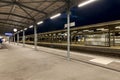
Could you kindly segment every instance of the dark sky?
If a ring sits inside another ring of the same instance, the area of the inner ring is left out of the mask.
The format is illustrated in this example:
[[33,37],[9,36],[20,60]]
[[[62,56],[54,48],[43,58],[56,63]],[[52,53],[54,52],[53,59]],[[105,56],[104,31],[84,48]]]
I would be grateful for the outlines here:
[[[93,24],[103,22],[111,21],[115,20],[119,20],[120,18],[120,0],[99,0],[95,2],[83,7],[79,8],[76,6],[71,9],[71,22],[75,21],[76,22],[76,26],[74,27],[77,27],[85,25]],[[48,19],[44,20],[44,23],[40,25],[39,25],[38,29],[38,33],[52,31],[62,29],[64,28],[64,24],[67,22],[66,18],[66,14],[64,11],[61,16],[53,20]],[[33,29],[28,29],[26,32],[26,34],[30,34],[33,33]]]

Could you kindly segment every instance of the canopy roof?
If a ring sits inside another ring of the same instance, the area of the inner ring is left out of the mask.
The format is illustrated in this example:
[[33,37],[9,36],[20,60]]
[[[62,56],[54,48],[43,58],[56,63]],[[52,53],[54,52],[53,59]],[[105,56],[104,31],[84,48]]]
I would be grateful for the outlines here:
[[[5,32],[12,32],[13,28],[17,28],[19,30],[24,29],[22,28],[28,27],[33,24],[34,21],[37,22],[45,19],[57,13],[65,11],[65,10],[67,6],[66,4],[68,0],[0,0],[0,34],[4,33]],[[75,5],[76,5],[82,1],[87,1],[85,0],[71,0],[71,7]]]

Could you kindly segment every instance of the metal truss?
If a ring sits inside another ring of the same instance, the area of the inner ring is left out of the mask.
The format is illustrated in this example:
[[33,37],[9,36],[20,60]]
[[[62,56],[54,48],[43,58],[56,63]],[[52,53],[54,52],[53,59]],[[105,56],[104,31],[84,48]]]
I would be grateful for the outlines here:
[[[67,10],[67,5],[69,1],[71,7],[74,5],[79,4],[77,3],[84,0],[47,0],[33,1],[26,1],[12,0],[9,1],[5,0],[0,0],[0,3],[6,3],[2,5],[0,5],[0,8],[5,7],[13,6],[10,11],[11,12],[0,12],[1,15],[7,15],[9,16],[5,19],[0,19],[0,23],[8,25],[12,25],[14,27],[22,27],[22,28],[30,26],[28,25],[30,24],[36,24],[36,21],[41,20],[43,20],[58,12],[64,12],[62,11]],[[26,5],[24,4],[27,3],[42,3],[44,4],[46,2],[51,2],[51,4],[45,7],[41,10],[39,10],[36,8]],[[49,13],[43,12],[51,6],[55,4],[57,2],[65,2],[65,5],[62,6],[55,10],[50,13]],[[15,6],[19,7],[25,14],[26,12],[26,15],[18,14],[17,14],[13,12],[14,10],[14,8]],[[14,16],[22,19],[21,21],[13,20],[9,17],[11,16]],[[36,16],[40,14],[41,14],[45,15],[41,18],[39,18],[35,19]],[[32,14],[27,11],[30,10],[33,12],[37,12],[38,13],[34,15],[30,15]],[[33,23],[22,22],[25,20],[32,22]],[[17,24],[14,24],[15,23]],[[19,24],[21,25],[18,25]]]
[[0,21],[7,21],[12,22],[19,23],[27,25],[28,25],[30,24],[25,22],[19,21],[18,21],[10,19],[0,19]]
[[1,23],[0,21],[0,24],[7,25],[17,26],[19,29],[19,27],[22,28],[26,26],[15,24],[11,23],[7,23],[2,21]]
[[31,18],[20,15],[12,13],[0,12],[0,14],[5,15],[10,15],[15,16],[21,18],[32,20]]
[[44,12],[33,8],[25,5],[20,2],[16,1],[17,0],[13,1],[10,1],[0,0],[0,2],[5,3],[11,4],[14,5],[21,6],[28,9],[41,13],[46,15],[47,13]]

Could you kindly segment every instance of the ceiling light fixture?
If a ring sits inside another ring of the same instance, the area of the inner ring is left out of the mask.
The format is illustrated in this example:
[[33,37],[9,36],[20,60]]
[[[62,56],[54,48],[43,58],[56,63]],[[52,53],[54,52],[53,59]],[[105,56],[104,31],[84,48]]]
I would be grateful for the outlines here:
[[52,19],[53,19],[57,17],[61,16],[61,13],[59,13],[51,17],[49,18]]
[[96,0],[89,0],[87,1],[82,3],[78,5],[78,7],[82,7],[95,1],[98,1]]
[[29,27],[29,28],[33,28],[33,25],[32,25],[30,26]]
[[15,28],[12,30],[15,32],[17,32],[17,29]]
[[43,23],[43,21],[41,21],[37,23],[39,25]]
[[27,28],[24,28],[24,30],[27,30]]

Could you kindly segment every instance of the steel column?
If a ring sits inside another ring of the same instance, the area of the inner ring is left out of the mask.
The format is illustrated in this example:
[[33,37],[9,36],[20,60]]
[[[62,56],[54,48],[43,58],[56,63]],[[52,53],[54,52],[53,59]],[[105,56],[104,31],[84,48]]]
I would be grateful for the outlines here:
[[23,47],[25,47],[25,30],[23,30]]
[[71,15],[70,8],[70,0],[68,2],[68,4],[67,17],[67,59],[69,62],[70,58],[70,13]]
[[37,49],[37,25],[34,25],[34,45],[36,51]]
[[14,46],[15,44],[15,33],[13,37],[14,39]]
[[19,31],[17,34],[17,45],[19,45]]
[[10,37],[10,35],[8,38],[9,41],[8,41],[10,45],[10,40],[11,42]]
[[115,29],[114,27],[113,34],[113,46],[115,46]]
[[108,37],[109,43],[109,47],[111,47],[111,39],[110,30],[110,26],[109,28]]
[[86,34],[84,34],[84,45],[87,45],[86,38],[87,38]]

